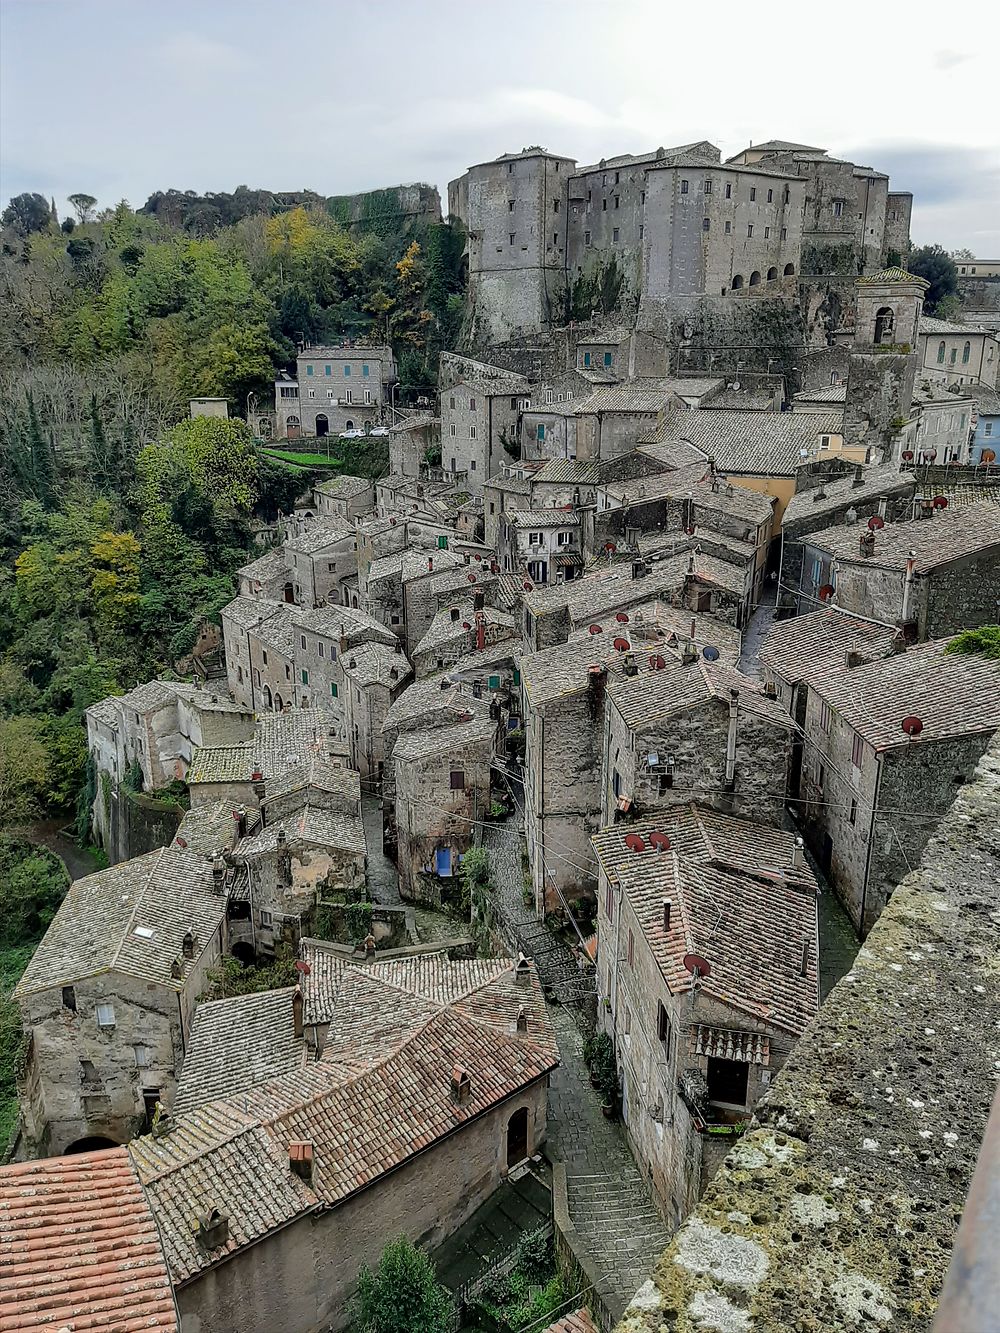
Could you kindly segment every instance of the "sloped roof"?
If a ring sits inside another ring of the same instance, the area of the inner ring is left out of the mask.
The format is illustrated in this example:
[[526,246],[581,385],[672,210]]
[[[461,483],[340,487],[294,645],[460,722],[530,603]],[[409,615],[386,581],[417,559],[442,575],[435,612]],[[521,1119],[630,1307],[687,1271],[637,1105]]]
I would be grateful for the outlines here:
[[398,638],[383,624],[360,609],[342,604],[328,604],[310,609],[294,609],[292,613],[292,624],[298,628],[304,628],[315,634],[334,639],[356,639],[360,642],[369,641],[380,641],[394,647]]
[[791,729],[794,725],[788,713],[775,701],[766,697],[760,683],[719,662],[711,663],[700,659],[690,664],[669,660],[662,670],[650,669],[644,662],[636,676],[624,675],[609,682],[608,691],[628,728],[638,731],[676,713],[698,707],[711,700],[728,706],[732,691],[737,691],[739,712],[750,712],[784,730]]
[[348,499],[362,495],[372,489],[372,480],[365,478],[346,474],[342,474],[322,481],[315,486],[315,491],[325,496]]
[[363,857],[367,849],[364,827],[360,813],[333,810],[307,803],[293,813],[271,818],[264,827],[252,835],[239,840],[235,850],[237,855],[251,859],[276,849],[283,835],[288,847],[304,843],[345,851]]
[[[203,855],[171,845],[74,881],[14,991],[15,998],[105,972],[119,972],[143,981],[179,991],[224,918],[225,898],[214,891],[211,865]],[[195,961],[182,959],[182,941],[189,930],[195,938]],[[170,968],[179,961],[181,975],[174,978]]]
[[913,473],[903,473],[894,465],[864,467],[859,484],[855,474],[833,480],[825,480],[822,485],[796,492],[787,505],[782,518],[782,526],[786,527],[813,516],[833,513],[845,507],[875,498],[913,494],[916,483]]
[[420,761],[442,753],[453,752],[456,756],[473,753],[473,746],[490,748],[498,726],[494,720],[487,716],[467,722],[458,722],[452,727],[443,728],[439,726],[419,727],[401,733],[393,749],[393,761],[406,762]]
[[532,509],[516,510],[512,509],[504,511],[500,518],[506,519],[514,528],[531,530],[536,529],[580,526],[580,514],[570,508],[554,507],[545,507]]
[[904,571],[912,550],[915,560],[914,572],[923,573],[956,560],[986,551],[1000,544],[1000,506],[986,502],[971,505],[948,508],[934,514],[932,518],[890,523],[875,532],[875,547],[870,557],[860,554],[860,535],[867,530],[863,524],[831,527],[810,534],[804,539],[809,545],[831,553],[839,560]]
[[284,541],[284,550],[305,554],[314,554],[342,541],[355,539],[356,533],[352,523],[330,516],[323,516],[308,520],[304,531],[296,535],[288,535]]
[[153,1214],[124,1147],[13,1164],[0,1168],[0,1328],[21,1333],[66,1333],[70,1330],[100,1329],[116,1333],[137,1333],[141,1330],[175,1333],[181,1328],[165,1259]]
[[857,278],[856,285],[881,285],[897,283],[905,283],[915,285],[926,290],[930,287],[930,283],[918,276],[910,273],[897,266],[886,268],[874,273]]
[[940,319],[927,315],[921,315],[919,329],[919,335],[957,335],[980,334],[989,333],[985,328]]
[[672,391],[657,381],[636,380],[598,389],[581,401],[573,404],[575,415],[609,413],[654,414],[664,410],[674,396]]
[[412,675],[412,668],[404,653],[387,643],[362,643],[341,654],[341,664],[344,675],[360,688],[375,685],[383,685],[390,687]]
[[[414,649],[414,655],[425,653],[456,639],[467,638],[470,652],[475,649],[475,618],[477,614],[471,599],[466,598],[440,608],[435,614],[426,632]],[[497,629],[511,631],[503,638],[514,637],[517,631],[517,622],[513,616],[492,606],[484,605],[481,612],[485,625]],[[453,618],[452,611],[457,611],[457,618]],[[467,630],[464,625],[471,625]]]
[[[626,896],[671,993],[690,992],[696,981],[682,963],[686,954],[695,953],[706,959],[712,971],[697,981],[700,992],[745,1012],[748,1016],[799,1036],[818,1009],[818,887],[808,866],[794,864],[794,836],[779,829],[737,820],[694,805],[660,812],[657,818],[605,829],[592,839],[603,872]],[[667,834],[670,850],[658,852],[648,840],[653,831]],[[645,851],[631,851],[624,838],[636,833],[645,841]],[[673,903],[670,930],[664,930],[664,898]],[[802,975],[803,945],[809,945],[806,972]]]
[[[1000,727],[1000,662],[975,654],[945,652],[949,639],[928,642],[876,662],[852,668],[837,666],[811,682],[811,688],[844,720],[878,750],[919,745],[927,742],[955,736],[991,733]],[[918,716],[924,725],[918,741],[911,741],[901,727],[903,718]]]
[[[454,963],[439,956],[354,965],[336,956],[326,968],[314,941],[303,948],[311,972],[302,976],[305,1022],[329,1023],[320,1059],[300,1040],[297,1065],[288,1031],[292,990],[228,1001],[199,1010],[183,1075],[183,1109],[168,1136],[134,1140],[129,1149],[159,1225],[175,1282],[183,1281],[306,1212],[334,1206],[547,1073],[558,1063],[558,1054],[535,974],[525,986],[515,983],[510,962],[504,959]],[[210,1253],[198,1245],[193,1228],[198,1215],[214,1207],[229,1215],[229,1240]],[[313,1144],[313,1173],[309,1185],[288,1170],[288,1144],[303,1141]],[[272,1071],[248,1048],[240,1029],[249,1018],[277,1065]],[[470,1076],[469,1098],[460,1104],[451,1097],[452,1073],[457,1066]],[[235,1087],[218,1100],[218,1066],[231,1069]],[[517,1012],[525,1008],[528,1031],[516,1032]]]
[[328,758],[346,754],[345,746],[337,739],[333,716],[324,709],[299,709],[258,715],[253,739],[237,745],[198,747],[194,752],[187,776],[189,785],[208,782],[248,782],[255,766],[259,766],[265,780],[281,779],[293,770],[299,770],[311,757]]
[[845,665],[848,652],[860,654],[864,660],[881,660],[891,652],[896,633],[895,629],[847,614],[833,607],[825,608],[772,623],[762,642],[759,655],[761,664],[792,685],[816,679],[832,668]]
[[271,549],[253,561],[241,567],[237,572],[240,576],[261,582],[265,582],[271,579],[281,577],[285,574],[289,567],[283,548],[279,546]]
[[818,450],[820,434],[839,434],[842,429],[842,413],[808,414],[729,410],[717,412],[705,407],[697,411],[669,413],[638,451],[652,458],[658,457],[653,446],[662,441],[687,441],[714,459],[718,472],[758,476],[793,476],[805,456]]

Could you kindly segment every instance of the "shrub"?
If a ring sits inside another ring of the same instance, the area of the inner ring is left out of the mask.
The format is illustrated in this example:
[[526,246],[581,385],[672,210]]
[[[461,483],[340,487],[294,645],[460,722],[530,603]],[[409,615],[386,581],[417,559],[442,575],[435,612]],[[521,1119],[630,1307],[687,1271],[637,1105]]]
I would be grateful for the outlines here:
[[54,916],[69,886],[69,877],[63,864],[53,853],[29,843],[5,838],[0,843],[0,949],[35,943],[39,940]]
[[352,1326],[356,1333],[451,1333],[454,1326],[454,1303],[448,1291],[439,1283],[431,1260],[402,1237],[385,1245],[377,1269],[362,1268],[352,1309],[353,1321]]

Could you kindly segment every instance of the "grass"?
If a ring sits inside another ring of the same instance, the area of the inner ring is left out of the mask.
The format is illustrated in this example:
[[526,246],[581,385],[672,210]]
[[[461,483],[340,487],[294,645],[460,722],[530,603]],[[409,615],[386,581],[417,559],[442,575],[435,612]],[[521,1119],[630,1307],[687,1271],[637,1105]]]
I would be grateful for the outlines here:
[[267,449],[263,451],[266,456],[275,460],[298,465],[305,468],[312,467],[320,467],[340,468],[344,466],[343,461],[317,453],[298,453],[287,450]]
[[23,1042],[20,1014],[17,1006],[10,996],[32,955],[36,945],[29,944],[0,949],[0,1157],[7,1147],[16,1125],[18,1112],[16,1092],[15,1075]]

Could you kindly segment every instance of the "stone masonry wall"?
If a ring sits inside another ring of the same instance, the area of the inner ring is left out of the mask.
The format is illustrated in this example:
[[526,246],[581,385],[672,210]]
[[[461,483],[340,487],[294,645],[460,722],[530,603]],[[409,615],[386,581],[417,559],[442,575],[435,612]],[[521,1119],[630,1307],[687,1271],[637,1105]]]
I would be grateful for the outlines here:
[[687,1219],[619,1325],[619,1333],[699,1333],[708,1327],[733,1333],[854,1333],[858,1329],[929,1333],[995,1087],[1000,1006],[996,887],[1000,874],[996,813],[1000,792],[1000,742],[983,757],[973,781],[963,788],[926,848],[920,863],[895,892],[848,975],[836,986],[760,1104],[752,1130],[729,1155],[696,1211]]

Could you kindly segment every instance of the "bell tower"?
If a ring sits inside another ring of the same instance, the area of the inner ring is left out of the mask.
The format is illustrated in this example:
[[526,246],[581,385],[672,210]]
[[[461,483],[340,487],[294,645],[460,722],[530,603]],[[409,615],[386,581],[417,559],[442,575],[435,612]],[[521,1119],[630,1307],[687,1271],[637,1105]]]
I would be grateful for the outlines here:
[[856,304],[855,338],[850,353],[844,417],[844,445],[866,444],[873,447],[887,446],[893,425],[909,418],[918,357],[917,345],[924,295],[930,285],[923,279],[896,267],[858,278],[855,284]]

